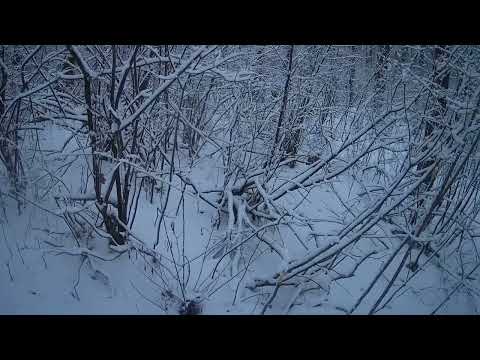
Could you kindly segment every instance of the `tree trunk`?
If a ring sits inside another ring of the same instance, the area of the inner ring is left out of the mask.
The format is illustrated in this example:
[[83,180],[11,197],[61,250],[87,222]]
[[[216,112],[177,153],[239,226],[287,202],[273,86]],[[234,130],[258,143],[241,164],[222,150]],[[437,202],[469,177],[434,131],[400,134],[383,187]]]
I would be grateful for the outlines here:
[[390,53],[390,45],[380,45],[380,50],[377,54],[377,60],[375,76],[375,88],[374,107],[375,111],[380,112],[384,104],[386,87],[385,75],[386,71],[387,64]]
[[[294,45],[290,45],[288,49],[287,57],[288,65],[284,88],[282,101],[281,108],[277,124],[273,146],[273,150],[271,159],[273,159],[275,156],[279,148],[280,148],[279,143],[281,135],[281,130],[287,109],[288,97],[289,89],[291,74]],[[271,160],[270,160],[269,164],[271,164]]]
[[[356,63],[355,58],[352,58],[351,63],[349,78],[349,88],[348,107],[350,107],[351,106],[353,101],[354,95],[354,86],[355,70]],[[356,52],[356,48],[355,46],[351,46],[351,53],[352,57],[354,56]]]
[[[444,71],[447,63],[445,50],[446,46],[442,45],[434,48],[433,53],[434,71],[433,78],[433,82],[441,92],[440,96],[436,96],[433,104],[432,115],[432,119],[439,123],[442,123],[442,118],[446,115],[447,106],[446,92],[449,86],[449,71]],[[425,179],[422,185],[419,189],[419,192],[428,192],[433,186],[438,169],[431,172]],[[436,125],[430,119],[426,119],[423,136],[426,141],[431,137],[434,132]],[[432,157],[418,164],[417,169],[420,171],[429,167],[435,162],[435,158]],[[422,207],[424,203],[424,199],[421,199],[418,204],[418,208]],[[412,219],[412,224],[416,223],[417,215],[415,213]],[[424,151],[427,150],[425,147]]]

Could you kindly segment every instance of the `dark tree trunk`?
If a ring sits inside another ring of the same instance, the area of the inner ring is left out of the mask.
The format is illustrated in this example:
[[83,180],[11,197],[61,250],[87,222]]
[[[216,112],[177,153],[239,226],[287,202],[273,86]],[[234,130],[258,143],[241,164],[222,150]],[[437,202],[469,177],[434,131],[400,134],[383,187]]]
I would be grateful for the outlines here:
[[281,148],[280,144],[279,144],[281,136],[281,131],[286,114],[287,110],[288,97],[292,66],[292,61],[293,55],[294,45],[290,45],[288,49],[287,56],[288,65],[287,66],[287,71],[284,88],[281,106],[279,117],[277,123],[276,129],[273,146],[272,156],[268,164],[270,165],[273,159],[277,153]]
[[352,58],[350,70],[349,79],[349,88],[348,107],[350,107],[351,106],[353,101],[354,95],[354,84],[355,74],[356,68],[355,70],[356,63],[355,58],[353,58],[356,52],[356,46],[351,46],[351,52]]
[[[425,119],[424,132],[423,136],[425,141],[432,137],[437,126],[442,123],[447,110],[447,104],[446,93],[448,89],[450,76],[448,69],[444,68],[447,66],[447,61],[446,46],[443,46],[434,47],[433,54],[434,69],[433,74],[433,82],[436,86],[437,90],[439,90],[440,94],[434,98],[431,119]],[[419,192],[428,192],[433,186],[438,168],[429,174],[425,179],[422,185],[419,189]],[[420,171],[425,169],[433,165],[436,159],[433,156],[418,164],[417,169]],[[423,207],[424,201],[422,198],[418,204],[418,208]],[[415,213],[412,219],[412,224],[416,223],[417,217]]]
[[386,86],[386,80],[385,78],[387,65],[390,54],[390,45],[381,45],[379,51],[377,54],[377,59],[375,77],[375,88],[374,107],[375,111],[380,111],[384,105]]

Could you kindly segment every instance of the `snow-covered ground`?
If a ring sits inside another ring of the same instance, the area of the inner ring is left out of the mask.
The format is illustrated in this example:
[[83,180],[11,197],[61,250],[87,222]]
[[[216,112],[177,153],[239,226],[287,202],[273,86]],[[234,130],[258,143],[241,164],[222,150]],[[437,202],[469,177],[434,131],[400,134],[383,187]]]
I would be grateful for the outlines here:
[[[161,276],[163,265],[153,263],[149,257],[134,249],[119,253],[109,249],[106,239],[93,234],[85,245],[92,255],[85,256],[78,253],[78,245],[62,218],[44,210],[59,211],[49,195],[36,203],[43,208],[27,203],[19,215],[14,199],[3,197],[6,212],[0,223],[0,314],[179,314],[179,297],[202,299],[202,314],[258,314],[266,300],[263,289],[252,292],[246,286],[252,279],[279,271],[282,265],[278,256],[254,238],[242,249],[247,253],[260,248],[245,270],[245,263],[213,272],[218,262],[220,248],[215,246],[227,228],[223,222],[217,230],[213,223],[217,215],[216,211],[194,196],[186,193],[184,205],[180,203],[181,191],[172,190],[164,228],[161,233],[158,250],[165,265],[187,284],[184,291],[168,276]],[[376,248],[378,252],[362,264],[354,277],[331,283],[328,277],[316,276],[316,281],[323,281],[322,286],[301,297],[294,298],[298,289],[293,287],[281,287],[267,314],[283,314],[292,300],[298,305],[291,308],[288,314],[343,314],[350,309],[386,260],[387,254]],[[445,281],[453,282],[434,265],[428,265],[417,279],[399,293],[397,298],[380,314],[428,314],[440,301],[440,295],[446,296]],[[344,181],[323,185],[310,192],[307,199],[297,210],[297,214],[305,214],[314,219],[333,213],[341,216],[350,216],[339,203],[331,188],[345,201],[355,198],[355,189],[349,177],[345,176]],[[152,205],[146,195],[142,194],[132,232],[150,248],[155,244],[157,212],[160,194],[156,194]],[[217,188],[224,182],[216,159],[205,158],[190,170],[185,162],[185,169],[199,188]],[[304,245],[285,227],[281,233],[269,233],[270,237],[283,243],[291,258],[299,257],[315,247],[315,239],[304,229],[298,229]],[[466,294],[460,291],[443,309],[441,313],[476,313],[476,301]],[[64,174],[58,173],[65,185],[56,185],[52,191],[65,191],[65,186],[73,192],[78,188],[81,175],[81,166],[73,166]],[[394,270],[387,270],[370,294],[358,309],[359,314],[367,312],[393,275]],[[50,127],[44,134],[45,149],[51,150],[63,146],[62,132]],[[47,164],[52,172],[55,166],[46,152],[44,158],[31,161],[31,175],[40,176],[45,175],[38,164]],[[339,228],[337,223],[317,222],[311,231],[327,233]],[[361,256],[372,250],[374,246],[365,241],[353,251]],[[33,186],[28,189],[26,198],[37,196],[42,180],[38,180],[39,188]],[[293,194],[284,200],[294,205],[301,198]],[[286,169],[285,174],[296,171],[304,165],[299,165],[294,169]],[[395,269],[400,257],[388,268]],[[115,260],[107,261],[99,259],[95,255]],[[173,295],[169,296],[168,289],[173,290]],[[408,275],[401,273],[399,280]],[[348,258],[344,263],[348,269]]]

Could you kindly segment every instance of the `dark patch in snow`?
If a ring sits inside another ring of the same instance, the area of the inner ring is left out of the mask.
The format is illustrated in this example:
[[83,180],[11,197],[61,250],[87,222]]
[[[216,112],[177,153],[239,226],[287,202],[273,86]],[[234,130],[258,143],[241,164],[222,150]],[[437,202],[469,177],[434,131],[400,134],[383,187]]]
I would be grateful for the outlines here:
[[198,315],[202,313],[202,305],[200,301],[196,299],[190,299],[192,300],[187,300],[181,304],[179,311],[180,316],[181,315]]

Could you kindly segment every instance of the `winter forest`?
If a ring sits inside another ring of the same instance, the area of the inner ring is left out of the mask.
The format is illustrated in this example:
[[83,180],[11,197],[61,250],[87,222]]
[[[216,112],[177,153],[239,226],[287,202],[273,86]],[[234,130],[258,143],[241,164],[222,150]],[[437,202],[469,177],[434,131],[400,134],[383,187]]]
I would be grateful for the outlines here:
[[228,314],[232,315],[465,314],[477,314],[480,309],[480,130],[480,46],[429,45],[273,45],[269,46],[103,45],[0,45],[0,314]]

